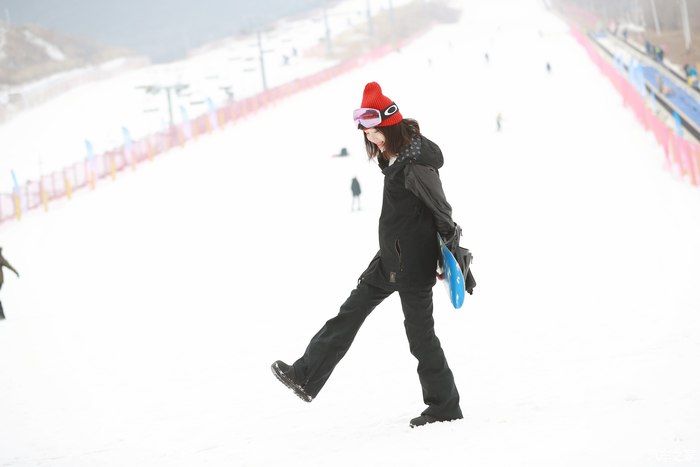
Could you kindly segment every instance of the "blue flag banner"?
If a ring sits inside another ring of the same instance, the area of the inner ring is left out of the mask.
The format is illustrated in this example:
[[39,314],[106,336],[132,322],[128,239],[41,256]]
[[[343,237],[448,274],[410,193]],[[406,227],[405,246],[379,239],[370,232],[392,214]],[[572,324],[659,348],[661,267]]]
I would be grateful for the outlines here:
[[637,60],[631,59],[629,66],[629,76],[631,82],[638,91],[642,94],[644,94],[644,78],[641,64]]
[[180,110],[182,118],[183,130],[185,134],[186,139],[191,139],[192,135],[191,125],[187,111],[184,106],[180,106]]
[[94,151],[92,143],[88,140],[86,138],[85,142],[87,157],[88,160],[93,161],[94,159]]
[[681,118],[677,112],[673,112],[674,126],[675,130],[677,134],[682,136],[683,132],[682,122]]
[[207,103],[210,122],[213,129],[218,129],[218,122],[216,116],[216,112],[217,110],[211,98],[207,97],[206,101]]
[[11,170],[11,174],[13,182],[13,190],[15,193],[19,193],[20,187],[15,173],[14,170]]
[[132,146],[132,139],[129,131],[126,127],[122,126],[122,132],[124,140],[124,145],[127,150],[130,151]]
[[86,139],[85,142],[87,157],[88,164],[87,165],[89,169],[95,176],[98,172],[97,164],[97,160],[95,156],[93,145],[90,141]]
[[126,127],[122,126],[122,133],[124,141],[124,156],[127,161],[133,163],[136,161],[132,161],[132,139],[129,131]]

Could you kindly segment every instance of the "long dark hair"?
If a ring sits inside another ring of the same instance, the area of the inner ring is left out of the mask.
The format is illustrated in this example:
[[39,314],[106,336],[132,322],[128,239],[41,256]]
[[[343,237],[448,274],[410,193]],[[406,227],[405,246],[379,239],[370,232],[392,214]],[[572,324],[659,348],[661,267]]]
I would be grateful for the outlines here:
[[378,146],[368,140],[366,135],[363,130],[363,135],[365,142],[366,150],[369,158],[381,157],[387,160],[391,157],[397,155],[405,145],[409,144],[413,137],[420,134],[420,130],[418,122],[413,119],[404,119],[399,123],[394,125],[383,127],[373,127],[378,131],[384,135],[386,141],[384,153],[380,151]]

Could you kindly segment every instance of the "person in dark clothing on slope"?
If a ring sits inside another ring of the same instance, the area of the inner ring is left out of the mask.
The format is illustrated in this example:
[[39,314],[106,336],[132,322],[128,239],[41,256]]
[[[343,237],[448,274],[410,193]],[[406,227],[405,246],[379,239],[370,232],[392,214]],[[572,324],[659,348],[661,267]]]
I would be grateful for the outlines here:
[[356,202],[357,200],[357,210],[361,210],[360,200],[361,188],[358,179],[355,177],[353,177],[351,183],[351,190],[353,197],[351,211],[354,211]]
[[421,415],[409,421],[412,427],[440,421],[450,421],[462,418],[457,387],[434,329],[432,289],[436,282],[436,268],[438,257],[437,232],[453,247],[458,243],[461,230],[451,217],[451,208],[445,198],[438,172],[443,163],[443,156],[439,147],[420,133],[419,126],[415,120],[403,118],[396,104],[385,96],[377,83],[371,81],[364,89],[362,107],[354,112],[355,122],[363,132],[368,156],[377,160],[384,177],[383,205],[379,222],[379,251],[359,278],[357,286],[342,306],[338,315],[327,322],[310,341],[303,356],[290,365],[278,360],[271,365],[274,375],[304,401],[310,402],[317,396],[336,366],[348,350],[363,322],[373,309],[394,292],[399,293],[405,319],[404,323],[411,353],[418,359],[418,373],[426,408]]
[[[2,247],[0,247],[0,290],[4,282],[4,277],[3,268],[6,267],[14,272],[19,279],[19,274],[9,262],[3,257],[2,252]],[[0,320],[5,319],[2,303],[0,301]]]

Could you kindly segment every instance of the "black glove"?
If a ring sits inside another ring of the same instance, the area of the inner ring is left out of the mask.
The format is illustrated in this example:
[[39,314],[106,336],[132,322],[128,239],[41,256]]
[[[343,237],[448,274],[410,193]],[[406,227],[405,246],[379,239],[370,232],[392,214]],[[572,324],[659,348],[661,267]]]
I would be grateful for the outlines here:
[[456,260],[464,277],[465,283],[465,290],[471,295],[476,284],[476,282],[470,270],[470,265],[472,261],[473,257],[471,253],[468,249],[459,246],[459,243],[462,232],[461,227],[455,223],[454,230],[451,236],[445,240],[445,244]]
[[460,238],[462,233],[461,228],[458,224],[455,223],[453,232],[449,235],[444,238],[444,242],[448,249],[454,254],[459,245]]
[[473,259],[471,252],[467,249],[459,246],[457,248],[457,253],[453,252],[453,254],[462,272],[465,282],[465,289],[470,295],[473,294],[473,290],[476,285],[476,282],[470,270],[470,266]]

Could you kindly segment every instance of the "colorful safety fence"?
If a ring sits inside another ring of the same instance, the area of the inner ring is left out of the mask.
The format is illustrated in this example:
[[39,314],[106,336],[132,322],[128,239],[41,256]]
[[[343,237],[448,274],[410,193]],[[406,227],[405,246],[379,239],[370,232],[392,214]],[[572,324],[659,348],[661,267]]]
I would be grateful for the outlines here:
[[183,123],[133,141],[127,130],[123,129],[125,141],[123,145],[100,154],[91,153],[83,160],[35,180],[30,180],[21,185],[16,183],[12,193],[0,193],[0,224],[13,219],[19,220],[24,212],[39,208],[47,210],[51,202],[64,198],[70,199],[75,191],[88,187],[93,190],[102,179],[115,179],[118,172],[130,167],[135,170],[138,164],[147,161],[174,148],[183,146],[188,142],[253,114],[292,95],[309,89],[385,56],[398,48],[404,47],[422,33],[418,33],[395,44],[386,44],[360,56],[346,60],[338,64],[308,76],[280,85],[258,94],[217,108],[211,103],[206,112],[194,118],[186,118]]
[[[683,138],[683,129],[674,121],[675,130],[660,119],[651,107],[656,104],[653,97],[648,95],[645,87],[634,68],[630,68],[629,73],[604,57],[597,49],[595,44],[583,33],[572,25],[570,31],[579,44],[583,46],[592,60],[611,82],[621,95],[625,106],[631,108],[639,122],[644,126],[647,131],[651,131],[664,150],[665,157],[664,166],[675,175],[685,180],[695,186],[700,186],[700,145]],[[674,114],[674,120],[679,121]]]

